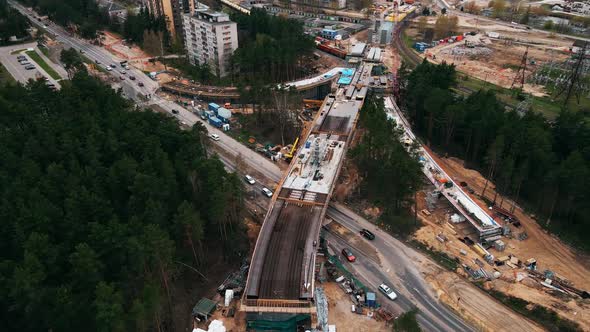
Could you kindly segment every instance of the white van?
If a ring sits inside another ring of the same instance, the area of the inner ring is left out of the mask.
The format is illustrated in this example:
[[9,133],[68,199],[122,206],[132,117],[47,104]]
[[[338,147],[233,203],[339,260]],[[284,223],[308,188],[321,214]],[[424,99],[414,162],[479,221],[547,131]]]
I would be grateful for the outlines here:
[[220,139],[219,135],[215,134],[210,134],[210,138],[215,141],[219,141]]

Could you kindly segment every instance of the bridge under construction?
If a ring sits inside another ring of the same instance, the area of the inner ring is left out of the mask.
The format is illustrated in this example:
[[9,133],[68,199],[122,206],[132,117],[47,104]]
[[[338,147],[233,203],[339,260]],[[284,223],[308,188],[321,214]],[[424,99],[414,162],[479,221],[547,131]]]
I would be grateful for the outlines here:
[[254,250],[245,291],[242,301],[241,310],[253,313],[272,313],[311,314],[316,311],[313,304],[314,290],[316,247],[318,242],[321,225],[337,178],[357,121],[359,113],[364,101],[373,64],[361,64],[357,69],[348,69],[346,80],[338,79],[339,84],[336,92],[326,97],[299,149],[294,156],[289,168],[274,195],[264,221]]

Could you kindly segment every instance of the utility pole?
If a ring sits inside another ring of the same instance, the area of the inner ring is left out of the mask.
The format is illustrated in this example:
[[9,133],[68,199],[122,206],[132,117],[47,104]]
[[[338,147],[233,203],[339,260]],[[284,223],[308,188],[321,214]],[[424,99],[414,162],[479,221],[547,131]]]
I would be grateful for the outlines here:
[[522,90],[524,85],[526,72],[527,61],[528,53],[528,49],[529,47],[527,46],[524,54],[523,55],[519,68],[515,76],[510,89],[514,88],[515,84],[519,83],[520,85],[520,89]]
[[588,43],[586,41],[578,53],[578,58],[574,65],[572,70],[567,79],[567,83],[564,85],[562,87],[556,96],[559,97],[562,93],[566,91],[566,95],[564,101],[564,106],[568,104],[569,99],[573,93],[575,93],[578,104],[580,100],[580,73],[583,66],[583,62],[586,56],[586,52]]

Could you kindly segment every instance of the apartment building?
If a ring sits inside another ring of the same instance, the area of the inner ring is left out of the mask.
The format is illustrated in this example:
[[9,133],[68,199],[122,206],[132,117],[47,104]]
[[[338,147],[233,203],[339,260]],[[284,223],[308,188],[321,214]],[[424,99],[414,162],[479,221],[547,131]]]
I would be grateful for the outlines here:
[[193,13],[195,9],[195,4],[194,0],[144,0],[144,4],[152,15],[159,17],[164,16],[167,23],[167,29],[172,37],[178,37],[183,39],[182,19],[182,15],[188,13]]
[[183,14],[184,41],[190,62],[194,64],[208,64],[215,75],[219,77],[223,77],[229,74],[229,60],[231,55],[238,47],[237,23],[230,21],[228,14],[213,11],[207,8],[198,7],[193,14]]

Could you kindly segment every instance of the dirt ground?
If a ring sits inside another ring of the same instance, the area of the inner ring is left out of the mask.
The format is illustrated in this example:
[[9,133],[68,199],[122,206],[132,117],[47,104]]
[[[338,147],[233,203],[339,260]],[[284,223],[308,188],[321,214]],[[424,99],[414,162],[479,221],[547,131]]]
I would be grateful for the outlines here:
[[434,273],[426,274],[426,280],[432,285],[440,299],[474,324],[479,330],[492,332],[501,331],[511,332],[516,331],[544,331],[541,327],[514,312],[508,308],[502,305],[498,305],[495,300],[453,272],[439,270]]
[[151,56],[136,46],[127,44],[120,35],[107,31],[103,31],[104,35],[102,42],[105,48],[121,58],[131,60],[135,60],[144,58],[148,58]]
[[327,282],[322,284],[326,296],[328,301],[328,323],[336,325],[337,331],[348,332],[368,332],[391,331],[391,327],[387,327],[383,322],[379,322],[374,319],[367,316],[368,311],[365,310],[364,315],[354,314],[351,311],[351,307],[352,303],[347,294],[334,282]]
[[[475,262],[476,258],[488,272],[497,271],[501,273],[500,278],[492,281],[491,286],[510,295],[553,309],[562,316],[577,322],[586,330],[590,330],[590,301],[576,298],[566,297],[551,293],[535,279],[528,277],[517,283],[516,274],[527,275],[524,269],[513,269],[508,266],[494,267],[484,262],[478,253],[457,239],[474,232],[468,223],[452,224],[448,221],[453,212],[449,203],[439,199],[435,209],[428,215],[421,211],[426,208],[425,199],[426,193],[421,192],[418,197],[419,215],[425,225],[415,233],[415,238],[437,250],[459,258],[461,262],[475,269],[480,268]],[[560,277],[569,280],[577,288],[585,290],[590,289],[589,258],[577,252],[546,232],[527,214],[517,206],[515,213],[523,225],[519,228],[512,227],[513,232],[525,231],[528,235],[528,239],[522,241],[512,238],[501,238],[506,244],[506,248],[502,253],[492,248],[488,250],[497,258],[503,256],[513,255],[523,261],[534,257],[538,263],[538,271],[550,270]],[[476,171],[464,168],[461,160],[454,158],[436,158],[437,161],[456,182],[465,181],[477,193],[482,193],[486,180]],[[495,195],[493,183],[489,183],[486,193],[487,198]],[[485,207],[485,202],[475,195],[470,195],[480,206]],[[449,291],[453,290],[440,283],[439,288]],[[438,276],[432,280],[436,284],[443,280]],[[436,238],[440,235],[448,240],[443,242]],[[507,208],[509,203],[505,200],[502,205]],[[501,195],[496,200],[501,202]],[[466,290],[455,289],[457,292]]]
[[[506,88],[510,88],[528,45],[527,67],[526,78],[548,61],[562,61],[567,58],[569,49],[572,45],[572,41],[567,41],[560,38],[552,38],[548,35],[524,29],[500,24],[491,21],[459,16],[459,33],[477,31],[478,35],[474,39],[481,39],[480,46],[473,48],[466,48],[464,42],[450,43],[443,43],[427,50],[426,54],[430,61],[437,63],[445,62],[455,64],[458,71],[466,73],[480,79]],[[545,94],[541,86],[525,84],[524,91],[540,96]],[[416,28],[416,18],[412,28],[406,30],[406,34],[421,41],[421,35]],[[487,32],[499,32],[499,39],[491,39],[486,37]],[[428,26],[433,28],[436,18],[428,18]],[[476,51],[483,50],[485,54],[481,54]]]
[[[515,213],[523,225],[517,231],[527,231],[528,239],[521,241],[510,239],[506,240],[507,247],[506,252],[510,252],[524,260],[532,257],[537,258],[539,269],[549,269],[572,282],[576,287],[588,290],[590,286],[590,257],[577,252],[562,242],[556,237],[548,233],[534,220],[517,205]],[[485,185],[485,178],[477,171],[464,168],[462,161],[456,158],[438,158],[437,161],[455,181],[465,181],[477,193],[481,193]],[[495,186],[491,183],[486,191],[486,196],[492,198],[495,194]],[[478,197],[470,196],[484,206],[484,202]],[[501,201],[502,196],[498,195],[497,201]],[[503,207],[509,206],[506,199]]]

